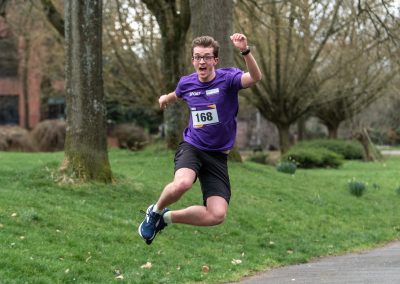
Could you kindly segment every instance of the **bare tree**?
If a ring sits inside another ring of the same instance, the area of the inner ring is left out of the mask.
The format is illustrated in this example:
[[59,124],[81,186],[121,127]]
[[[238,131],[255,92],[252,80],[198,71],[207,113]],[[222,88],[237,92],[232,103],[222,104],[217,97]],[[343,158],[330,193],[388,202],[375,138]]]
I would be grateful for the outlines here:
[[[174,90],[179,79],[185,69],[185,63],[186,59],[185,52],[185,46],[186,36],[190,23],[190,12],[189,1],[185,0],[159,1],[155,0],[142,0],[155,17],[160,29],[162,41],[161,72],[163,75],[164,86],[160,93],[167,92]],[[184,113],[182,104],[177,103],[169,106],[164,112],[165,131],[168,148],[176,148],[181,138],[181,133],[184,127]]]
[[317,98],[316,88],[317,84],[315,69],[316,65],[323,64],[323,59],[320,55],[326,44],[337,31],[341,29],[346,19],[340,19],[339,12],[343,5],[343,1],[316,1],[296,0],[294,1],[240,1],[241,9],[237,12],[247,17],[238,17],[244,19],[239,22],[241,29],[251,31],[253,49],[257,50],[261,68],[265,79],[255,86],[252,90],[252,94],[247,96],[248,100],[259,109],[261,115],[272,122],[278,127],[281,151],[285,152],[290,148],[289,126],[308,111]]
[[108,99],[118,101],[118,103],[131,108],[137,106],[144,108],[160,111],[156,103],[161,91],[164,87],[160,59],[162,57],[161,50],[161,37],[159,34],[159,29],[155,18],[141,1],[129,1],[117,0],[114,2],[109,2],[105,5],[104,22],[105,39],[104,52],[105,61],[104,68],[105,75],[108,79],[105,86]]
[[102,1],[65,1],[65,35],[66,61],[66,88],[67,110],[67,126],[65,148],[65,154],[62,169],[67,178],[76,178],[82,180],[96,180],[104,182],[111,182],[112,176],[107,150],[106,129],[106,114],[103,91],[102,62]]
[[[58,56],[56,60],[54,54],[63,49],[59,43],[56,49],[54,44],[50,49],[51,42],[55,42],[54,34],[48,32],[47,20],[37,8],[36,3],[30,1],[17,0],[9,2],[7,10],[8,18],[8,24],[12,30],[12,34],[19,40],[19,50],[16,46],[14,51],[19,53],[19,76],[22,88],[22,96],[24,119],[24,126],[28,129],[32,126],[30,120],[31,115],[35,116],[37,120],[42,119],[30,113],[30,101],[40,99],[37,97],[31,97],[35,93],[41,93],[40,98],[43,99],[43,92],[37,82],[48,76],[48,70],[54,71],[54,65],[61,66],[63,56]],[[54,79],[54,72],[51,73]]]
[[[394,33],[391,32],[395,27],[393,22],[388,18],[381,21],[379,26],[369,18],[360,19],[359,9],[360,1],[357,6],[348,6],[348,11],[353,14],[354,21],[350,23],[341,31],[336,34],[333,41],[329,43],[324,51],[324,56],[330,60],[330,64],[318,66],[318,73],[331,74],[327,80],[318,85],[318,92],[326,99],[317,103],[313,108],[316,115],[327,126],[330,138],[337,138],[338,129],[341,122],[355,115],[384,95],[393,79],[397,76],[400,66],[396,62],[397,43],[393,40]],[[384,1],[374,4],[374,10],[369,10],[377,17],[386,13]],[[365,5],[371,9],[371,1],[365,1]]]
[[400,44],[400,38],[398,32],[400,26],[400,22],[398,16],[399,9],[397,0],[358,0],[353,4],[357,5],[357,16],[356,18],[359,23],[363,23],[368,22],[372,25],[372,30],[375,31],[377,37],[386,37],[398,45]]

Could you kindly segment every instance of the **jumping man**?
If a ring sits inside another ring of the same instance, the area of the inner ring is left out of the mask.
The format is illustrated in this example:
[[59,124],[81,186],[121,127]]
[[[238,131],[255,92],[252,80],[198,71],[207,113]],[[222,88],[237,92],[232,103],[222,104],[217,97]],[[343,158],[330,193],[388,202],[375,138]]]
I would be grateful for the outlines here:
[[[239,49],[245,61],[248,72],[244,72],[236,68],[226,68],[216,69],[219,59],[219,43],[209,36],[203,36],[195,38],[192,43],[192,63],[196,72],[181,78],[174,92],[164,95],[159,98],[160,109],[164,109],[167,105],[181,99],[186,102],[191,113],[188,126],[183,132],[183,140],[178,147],[175,156],[175,172],[173,181],[165,186],[157,202],[147,208],[145,220],[140,224],[138,231],[141,237],[150,245],[156,235],[169,224],[174,223],[187,224],[199,226],[211,226],[221,224],[225,219],[231,194],[227,163],[227,158],[229,151],[233,147],[236,135],[236,117],[238,110],[238,90],[253,86],[257,82],[261,80],[262,74],[248,46],[246,36],[235,32],[230,38],[235,48]],[[198,177],[200,182],[203,196],[203,206],[194,205],[180,210],[170,211],[167,207],[180,199],[184,193],[190,189]]]

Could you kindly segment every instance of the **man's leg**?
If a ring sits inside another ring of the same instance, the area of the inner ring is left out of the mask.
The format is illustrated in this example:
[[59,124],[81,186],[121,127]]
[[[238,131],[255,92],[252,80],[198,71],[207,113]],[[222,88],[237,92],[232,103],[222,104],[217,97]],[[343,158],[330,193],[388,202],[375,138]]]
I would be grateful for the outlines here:
[[176,171],[173,182],[169,183],[164,189],[159,198],[156,204],[158,210],[162,210],[171,204],[177,202],[185,192],[191,188],[196,178],[196,173],[192,169],[186,168],[181,168]]
[[212,226],[217,225],[223,223],[227,212],[228,204],[226,200],[222,197],[218,196],[212,196],[207,199],[207,206],[192,206],[181,210],[171,211],[171,217],[172,223],[177,223],[194,225],[199,226]]
[[164,222],[163,215],[170,210],[165,207],[180,199],[180,198],[187,190],[191,188],[196,177],[196,173],[192,170],[188,168],[181,168],[176,171],[174,179],[171,183],[166,186],[161,194],[158,202],[154,205],[149,206],[146,212],[146,216],[143,222],[139,225],[138,232],[141,237],[146,240],[146,244],[151,244],[156,235],[160,231],[168,224]]

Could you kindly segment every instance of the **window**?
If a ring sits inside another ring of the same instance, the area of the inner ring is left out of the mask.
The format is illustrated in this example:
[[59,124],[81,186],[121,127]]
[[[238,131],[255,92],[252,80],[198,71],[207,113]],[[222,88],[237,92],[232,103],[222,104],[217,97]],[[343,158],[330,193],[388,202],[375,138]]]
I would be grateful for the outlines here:
[[62,97],[52,97],[48,99],[48,111],[47,118],[50,119],[64,119],[65,117],[65,99]]
[[9,124],[19,124],[19,98],[18,96],[8,95],[0,95],[0,125]]

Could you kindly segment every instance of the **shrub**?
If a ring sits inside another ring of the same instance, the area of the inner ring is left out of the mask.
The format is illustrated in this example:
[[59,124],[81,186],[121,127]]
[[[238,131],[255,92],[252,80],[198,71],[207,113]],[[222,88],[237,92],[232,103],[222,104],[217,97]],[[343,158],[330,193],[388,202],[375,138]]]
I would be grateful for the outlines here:
[[0,150],[7,151],[22,151],[31,152],[36,150],[30,138],[29,133],[27,130],[18,126],[4,126],[0,128]]
[[310,148],[306,148],[294,147],[282,157],[282,161],[291,161],[296,163],[299,168],[337,168],[342,165],[343,161],[341,156],[329,150],[321,148],[315,148],[317,149]]
[[353,180],[348,183],[348,188],[350,193],[355,196],[360,197],[365,193],[366,189],[366,185],[362,182]]
[[396,188],[395,191],[399,196],[400,194],[400,186]]
[[296,171],[297,167],[295,163],[290,161],[286,161],[279,163],[276,168],[279,172],[290,174],[294,174]]
[[0,133],[0,151],[6,151],[8,149],[8,145],[7,140],[4,134],[3,136],[1,132]]
[[144,129],[133,124],[121,124],[116,126],[114,131],[113,131],[112,135],[118,139],[118,144],[119,148],[124,149],[128,149],[134,151],[143,149],[145,145],[149,143],[149,138]]
[[340,155],[345,159],[351,160],[356,159],[363,159],[363,149],[359,142],[347,140],[333,139],[317,139],[319,140],[302,141],[295,147],[322,148],[327,149]]
[[65,138],[66,134],[66,123],[61,120],[44,120],[36,125],[34,129],[31,132],[32,141],[35,143],[36,147],[39,151],[47,152],[60,151],[64,149]]
[[267,162],[268,154],[266,153],[260,152],[256,152],[248,157],[247,160],[253,162],[263,164],[267,164]]
[[237,148],[235,147],[232,149],[231,150],[228,155],[228,160],[234,162],[239,162],[239,163],[243,162],[242,158]]

